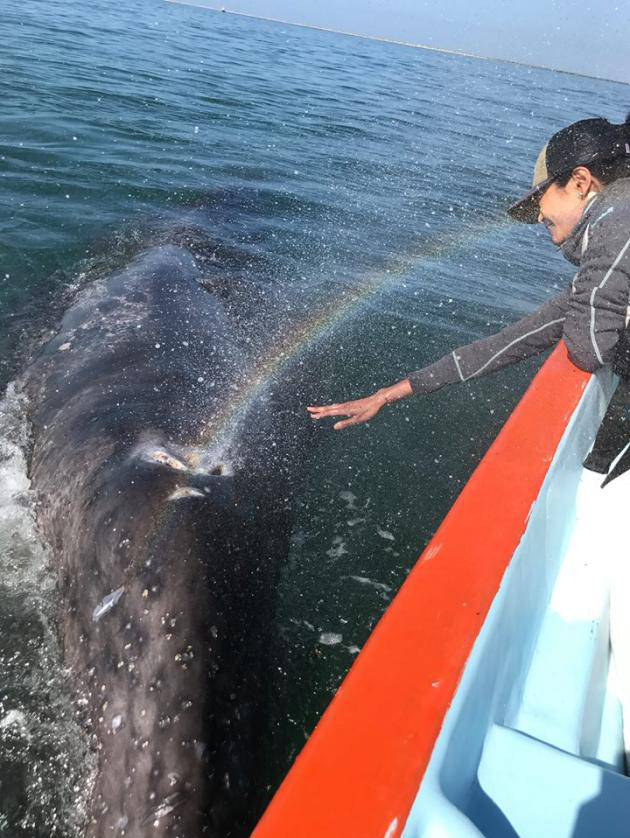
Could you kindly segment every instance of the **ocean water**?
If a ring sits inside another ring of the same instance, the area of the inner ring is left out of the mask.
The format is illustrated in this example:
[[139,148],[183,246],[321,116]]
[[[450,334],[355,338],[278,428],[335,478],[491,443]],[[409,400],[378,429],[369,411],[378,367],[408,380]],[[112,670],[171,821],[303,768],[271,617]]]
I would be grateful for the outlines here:
[[[193,224],[232,254],[221,270],[258,290],[272,283],[294,286],[313,309],[289,352],[321,352],[330,400],[359,397],[530,311],[567,282],[572,272],[537,227],[514,225],[505,218],[505,207],[527,188],[536,154],[551,133],[572,120],[600,114],[621,121],[630,105],[630,89],[625,85],[510,64],[473,59],[226,15],[191,6],[148,0],[127,4],[49,0],[4,0],[0,20],[0,89],[3,105],[0,158],[0,388],[5,392],[0,413],[0,836],[78,835],[92,764],[62,662],[55,622],[57,602],[51,556],[38,538],[27,474],[29,438],[22,401],[11,384],[30,357],[36,337],[52,327],[78,284],[122,264],[169,229]],[[390,408],[369,425],[338,434],[323,430],[278,593],[278,648],[268,683],[275,701],[264,749],[267,769],[258,780],[261,807],[276,787],[406,574],[524,390],[540,359],[495,376]],[[286,352],[286,345],[274,347],[271,327],[267,354]]]

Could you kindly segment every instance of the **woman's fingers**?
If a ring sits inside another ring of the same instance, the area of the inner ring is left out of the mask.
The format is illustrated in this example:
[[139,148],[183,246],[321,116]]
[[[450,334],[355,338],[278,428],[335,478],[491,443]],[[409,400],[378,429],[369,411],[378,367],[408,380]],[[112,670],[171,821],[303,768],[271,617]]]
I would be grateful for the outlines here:
[[383,400],[376,395],[369,397],[348,402],[323,406],[312,406],[307,408],[311,418],[316,420],[329,417],[345,416],[349,418],[335,424],[333,428],[337,430],[367,422],[377,414],[383,405]]
[[364,418],[360,415],[356,415],[351,418],[334,424],[333,427],[334,430],[340,430],[352,426],[360,424],[368,420],[369,417]]
[[306,409],[311,412],[328,412],[333,410],[337,410],[345,408],[348,405],[344,404],[335,404],[320,406],[310,406]]
[[330,417],[342,415],[351,415],[351,408],[346,404],[332,404],[334,405],[306,407],[312,418],[317,419],[326,417]]

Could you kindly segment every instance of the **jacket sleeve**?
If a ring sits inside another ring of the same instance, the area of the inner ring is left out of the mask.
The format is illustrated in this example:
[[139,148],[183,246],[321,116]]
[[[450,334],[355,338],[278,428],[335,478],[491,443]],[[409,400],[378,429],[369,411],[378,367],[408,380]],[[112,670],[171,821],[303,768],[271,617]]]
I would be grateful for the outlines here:
[[573,289],[566,318],[563,337],[571,361],[581,369],[591,372],[614,360],[615,349],[620,335],[625,328],[630,294],[630,219],[621,217],[621,212],[609,211],[600,220],[596,219],[587,230],[588,244],[581,259],[580,268],[573,282]]
[[571,293],[569,290],[549,300],[536,311],[492,336],[479,340],[455,350],[429,366],[411,373],[408,377],[414,394],[427,394],[459,381],[465,381],[494,372],[545,350],[554,345],[561,339]]

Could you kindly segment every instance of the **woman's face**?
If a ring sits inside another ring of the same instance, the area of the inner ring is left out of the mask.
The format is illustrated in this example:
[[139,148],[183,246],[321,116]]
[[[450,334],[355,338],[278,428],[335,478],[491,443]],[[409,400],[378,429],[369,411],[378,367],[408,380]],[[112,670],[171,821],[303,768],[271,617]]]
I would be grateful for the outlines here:
[[546,225],[552,241],[555,245],[561,245],[571,233],[579,221],[586,205],[586,200],[591,193],[601,191],[603,187],[602,183],[592,175],[589,169],[584,166],[579,166],[573,170],[569,180],[564,187],[553,181],[543,193],[539,200],[539,210],[538,221]]
[[538,221],[545,224],[547,228],[552,241],[556,245],[562,244],[574,229],[581,217],[584,207],[584,197],[583,190],[571,177],[566,186],[561,186],[554,182],[550,184],[539,199],[539,212]]

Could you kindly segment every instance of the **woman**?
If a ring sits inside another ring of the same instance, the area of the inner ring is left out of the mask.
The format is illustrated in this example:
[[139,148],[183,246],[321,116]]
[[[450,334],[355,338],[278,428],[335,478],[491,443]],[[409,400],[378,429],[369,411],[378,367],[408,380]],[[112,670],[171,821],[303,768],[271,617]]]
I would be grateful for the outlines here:
[[581,120],[554,134],[537,157],[531,191],[507,211],[514,219],[528,223],[544,222],[554,244],[561,248],[566,258],[579,267],[571,286],[563,293],[546,302],[540,309],[496,334],[455,350],[429,366],[412,373],[403,380],[362,399],[336,404],[307,408],[313,419],[341,416],[349,417],[333,425],[336,430],[370,421],[385,405],[409,396],[427,394],[450,384],[488,374],[538,353],[564,339],[571,361],[580,368],[591,372],[613,361],[618,341],[627,324],[630,289],[630,113],[624,124],[615,125],[602,118]]
[[[430,393],[446,385],[488,374],[546,349],[563,339],[571,362],[590,373],[609,363],[622,378],[609,406],[582,475],[585,492],[578,495],[577,518],[586,521],[586,535],[595,539],[591,549],[603,568],[607,567],[610,587],[610,629],[617,689],[623,708],[626,760],[630,769],[630,563],[618,545],[627,541],[627,519],[630,495],[630,446],[609,473],[610,466],[630,438],[630,331],[626,329],[630,320],[630,114],[623,125],[615,125],[602,118],[579,121],[556,133],[538,155],[531,191],[507,211],[514,219],[529,223],[545,223],[552,241],[579,268],[568,290],[545,303],[539,310],[496,334],[458,349],[404,379],[365,398],[338,404],[308,408],[313,419],[337,416],[348,417],[333,426],[337,430],[371,420],[383,406],[411,395]],[[624,476],[603,493],[588,490],[606,484],[625,471]],[[612,537],[607,548],[601,534]],[[583,497],[587,508],[578,508]]]

